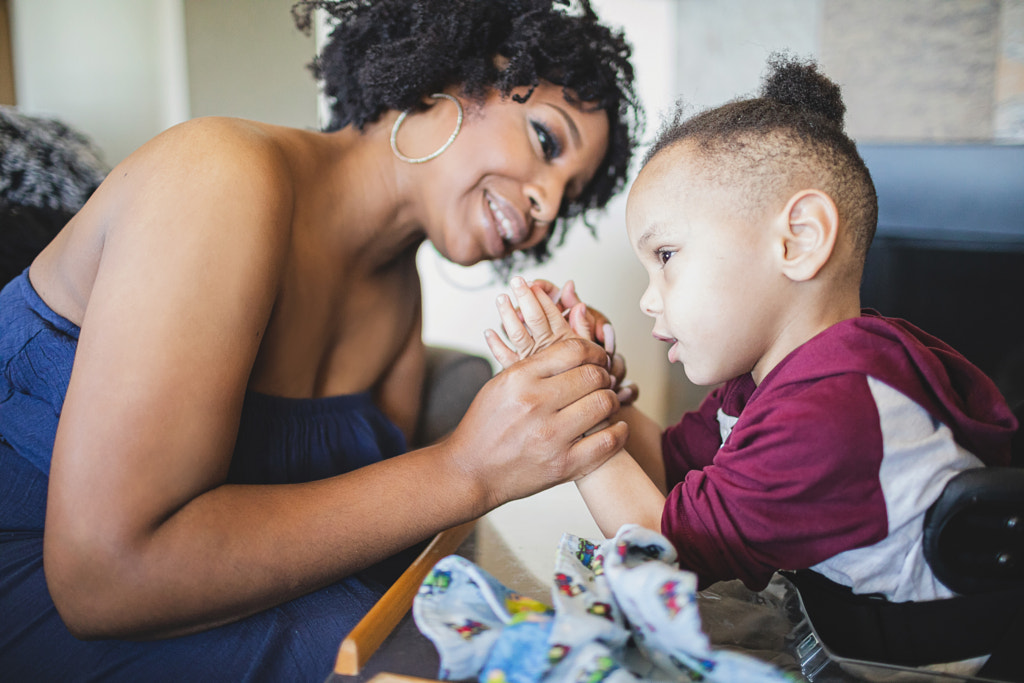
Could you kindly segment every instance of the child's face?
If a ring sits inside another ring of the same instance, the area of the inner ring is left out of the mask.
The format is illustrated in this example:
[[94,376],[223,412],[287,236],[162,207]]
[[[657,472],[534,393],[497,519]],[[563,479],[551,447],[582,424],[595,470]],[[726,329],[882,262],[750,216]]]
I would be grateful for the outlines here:
[[653,336],[671,344],[668,360],[682,363],[689,379],[697,385],[712,385],[752,371],[759,382],[758,365],[784,329],[786,314],[780,307],[785,279],[775,266],[768,211],[762,219],[736,209],[737,202],[743,201],[742,191],[709,183],[696,169],[688,144],[682,143],[661,152],[644,167],[629,193],[626,219],[630,241],[649,277],[649,285],[640,300],[642,310],[654,318]]

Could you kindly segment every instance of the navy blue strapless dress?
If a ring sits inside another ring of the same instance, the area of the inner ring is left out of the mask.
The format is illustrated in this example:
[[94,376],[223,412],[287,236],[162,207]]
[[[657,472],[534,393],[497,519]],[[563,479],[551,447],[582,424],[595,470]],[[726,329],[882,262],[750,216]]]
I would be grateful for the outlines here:
[[[42,568],[42,542],[49,467],[54,437],[76,350],[79,328],[52,311],[32,289],[27,270],[0,291],[0,681],[323,681],[331,672],[340,641],[378,599],[399,567],[373,568],[324,589],[243,620],[193,635],[150,642],[76,640],[65,628],[50,599]],[[403,452],[407,447],[401,431],[374,405],[368,393],[308,400],[279,398],[250,392],[246,397],[229,479],[236,483],[268,484],[304,482],[343,473]]]

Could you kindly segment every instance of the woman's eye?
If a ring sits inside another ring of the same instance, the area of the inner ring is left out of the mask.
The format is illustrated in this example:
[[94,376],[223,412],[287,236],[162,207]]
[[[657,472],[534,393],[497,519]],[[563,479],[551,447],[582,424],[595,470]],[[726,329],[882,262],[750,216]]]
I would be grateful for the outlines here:
[[532,122],[532,126],[535,132],[545,160],[549,161],[561,155],[561,145],[557,139],[544,124],[537,122]]

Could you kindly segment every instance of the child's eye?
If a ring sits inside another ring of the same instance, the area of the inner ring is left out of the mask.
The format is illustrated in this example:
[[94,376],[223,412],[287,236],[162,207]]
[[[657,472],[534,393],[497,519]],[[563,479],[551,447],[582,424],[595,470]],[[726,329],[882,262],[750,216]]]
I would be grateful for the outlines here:
[[665,265],[671,258],[675,252],[668,249],[661,248],[656,250],[655,253],[656,257],[661,264],[661,265]]
[[537,136],[537,138],[546,161],[549,161],[561,155],[561,145],[558,140],[544,124],[540,122],[534,121],[531,124]]

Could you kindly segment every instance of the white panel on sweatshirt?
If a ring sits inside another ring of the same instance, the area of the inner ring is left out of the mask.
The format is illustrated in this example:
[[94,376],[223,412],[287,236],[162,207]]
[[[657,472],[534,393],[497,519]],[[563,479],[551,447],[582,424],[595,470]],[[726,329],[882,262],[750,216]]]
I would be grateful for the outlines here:
[[868,377],[868,385],[878,409],[883,445],[883,454],[879,475],[888,517],[889,535],[877,544],[840,553],[812,568],[835,582],[855,588],[855,593],[878,593],[895,602],[927,600],[950,597],[954,594],[935,578],[923,554],[923,518],[929,507],[938,497],[949,480],[960,471],[984,465],[979,459],[956,443],[950,428],[933,419],[927,411],[903,394],[881,381]]

